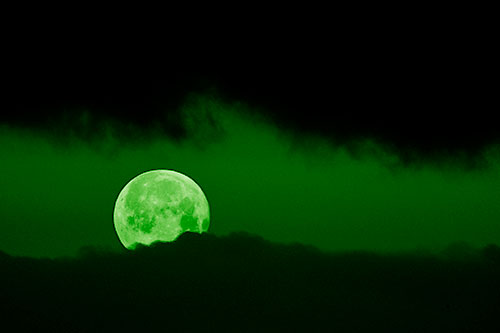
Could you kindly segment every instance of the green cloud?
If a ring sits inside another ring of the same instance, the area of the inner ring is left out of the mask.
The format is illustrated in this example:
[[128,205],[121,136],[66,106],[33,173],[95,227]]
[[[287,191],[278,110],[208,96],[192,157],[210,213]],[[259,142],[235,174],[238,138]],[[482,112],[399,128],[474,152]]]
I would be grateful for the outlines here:
[[183,111],[188,139],[174,140],[157,133],[143,140],[124,140],[113,132],[113,123],[107,124],[105,134],[90,143],[75,136],[60,144],[44,134],[6,127],[0,130],[0,204],[0,249],[9,253],[33,256],[73,255],[80,247],[88,245],[120,250],[119,242],[114,232],[112,220],[113,205],[120,190],[128,180],[147,170],[162,168],[180,171],[192,178],[204,189],[211,206],[211,232],[221,236],[238,230],[257,234],[272,241],[305,243],[329,250],[361,249],[383,251],[400,251],[416,249],[438,250],[456,241],[464,241],[476,246],[500,242],[500,156],[498,147],[491,147],[483,153],[483,168],[467,169],[454,160],[440,165],[428,164],[404,165],[383,146],[371,141],[357,142],[355,154],[344,146],[337,146],[318,137],[293,135],[239,103],[229,104],[208,96],[195,96],[185,104]]

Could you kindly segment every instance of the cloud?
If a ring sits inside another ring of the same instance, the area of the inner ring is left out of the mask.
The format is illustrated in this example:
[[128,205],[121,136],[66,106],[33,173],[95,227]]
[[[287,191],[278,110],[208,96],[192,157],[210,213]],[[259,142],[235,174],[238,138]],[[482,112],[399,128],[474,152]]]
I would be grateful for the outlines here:
[[176,140],[159,132],[146,133],[141,139],[124,139],[115,133],[112,121],[106,134],[93,141],[74,136],[61,136],[65,141],[56,141],[38,132],[5,127],[0,134],[0,154],[5,157],[0,165],[2,190],[0,198],[4,207],[0,212],[1,226],[0,239],[1,249],[10,253],[37,256],[57,256],[74,254],[80,246],[91,245],[120,249],[112,224],[112,210],[119,191],[130,179],[147,170],[164,168],[180,171],[194,179],[206,193],[211,209],[211,232],[220,236],[236,231],[248,231],[274,241],[310,244],[329,250],[355,250],[397,251],[419,248],[438,251],[452,242],[463,241],[479,246],[498,242],[500,230],[497,222],[500,218],[498,202],[500,156],[494,145],[482,155],[482,168],[464,168],[460,161],[449,159],[442,163],[403,163],[397,154],[374,140],[358,140],[353,148],[332,143],[321,136],[297,136],[295,132],[277,127],[272,120],[243,103],[230,103],[212,96],[192,95],[180,110],[180,123],[185,125],[185,136]]
[[40,329],[75,331],[114,330],[134,331],[148,329],[227,331],[349,330],[395,332],[411,329],[418,331],[465,331],[475,329],[482,331],[498,327],[496,312],[499,296],[496,292],[500,275],[499,248],[493,246],[463,258],[452,258],[416,254],[398,255],[382,255],[363,252],[329,254],[301,245],[279,245],[255,236],[238,233],[223,238],[211,235],[185,234],[175,243],[164,244],[158,243],[151,247],[120,254],[88,249],[75,259],[33,259],[0,255],[0,289],[2,296],[1,312],[5,324],[13,322],[19,331],[33,326]]

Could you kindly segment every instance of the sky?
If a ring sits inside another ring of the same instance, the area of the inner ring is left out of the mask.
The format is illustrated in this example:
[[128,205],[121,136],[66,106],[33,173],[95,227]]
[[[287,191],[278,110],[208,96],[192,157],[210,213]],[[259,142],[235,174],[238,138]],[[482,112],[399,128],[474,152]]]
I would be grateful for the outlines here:
[[[10,254],[40,257],[73,256],[83,247],[90,246],[118,251],[122,249],[114,230],[112,217],[115,200],[125,184],[140,173],[155,169],[167,169],[179,171],[194,179],[206,193],[211,209],[210,233],[220,236],[243,231],[277,242],[306,244],[330,251],[366,250],[384,252],[413,251],[440,252],[453,243],[464,242],[476,247],[500,243],[500,161],[499,146],[492,144],[475,153],[476,167],[469,167],[466,160],[450,157],[432,163],[426,160],[406,162],[391,148],[372,139],[358,139],[342,145],[320,135],[280,127],[267,114],[241,102],[228,101],[213,94],[190,94],[179,107],[178,114],[184,129],[182,137],[169,137],[156,128],[142,135],[140,128],[131,129],[134,137],[124,139],[118,122],[93,119],[94,114],[83,110],[74,119],[59,123],[58,127],[71,130],[60,135],[40,129],[32,130],[17,126],[3,126],[0,136],[0,154],[5,157],[0,167],[2,193],[0,249]],[[89,138],[80,133],[93,133]]]
[[[102,7],[78,17],[86,8],[57,10],[57,19],[33,10],[36,17],[11,12],[4,21],[0,89],[0,321],[18,331],[83,332],[156,330],[238,332],[292,331],[385,332],[499,332],[500,230],[500,133],[498,129],[497,48],[488,9],[455,5],[405,8],[376,4],[370,8],[356,4],[355,8],[299,9],[296,15],[287,7],[274,14],[271,8],[223,9],[223,19],[193,8],[184,19],[181,12],[157,10],[158,18],[140,15],[137,5],[129,16],[123,6],[108,14]],[[210,206],[211,223],[208,234],[184,233],[173,243],[157,243],[128,252],[120,243],[113,226],[113,207],[122,188],[137,175],[153,169],[174,169],[192,178],[204,190]]]

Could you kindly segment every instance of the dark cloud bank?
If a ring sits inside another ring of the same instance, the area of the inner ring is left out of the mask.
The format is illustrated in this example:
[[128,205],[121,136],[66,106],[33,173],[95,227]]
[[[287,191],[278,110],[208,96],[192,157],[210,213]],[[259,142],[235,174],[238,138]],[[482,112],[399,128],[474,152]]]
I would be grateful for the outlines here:
[[16,257],[0,254],[0,292],[2,299],[0,310],[3,325],[13,324],[16,331],[147,331],[217,331],[240,332],[276,331],[397,332],[494,332],[499,328],[498,313],[500,306],[500,249],[493,245],[476,251],[459,244],[442,255],[407,254],[381,255],[360,252],[329,254],[301,245],[278,245],[247,234],[234,234],[224,237],[189,234],[182,235],[176,243],[161,244],[124,253],[107,253],[89,248],[83,250],[78,258],[53,260]]

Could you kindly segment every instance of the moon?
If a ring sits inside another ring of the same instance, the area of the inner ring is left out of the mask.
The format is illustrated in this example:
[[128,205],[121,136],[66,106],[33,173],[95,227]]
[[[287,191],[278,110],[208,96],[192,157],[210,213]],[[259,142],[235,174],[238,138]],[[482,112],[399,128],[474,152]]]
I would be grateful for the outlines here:
[[208,202],[201,188],[190,178],[178,172],[170,170],[152,170],[140,174],[127,183],[120,193],[115,204],[113,217],[115,230],[123,246],[128,249],[135,249],[138,244],[149,245],[155,241],[169,242],[173,241],[181,234],[187,231],[201,233],[207,231],[210,223],[209,208]]

